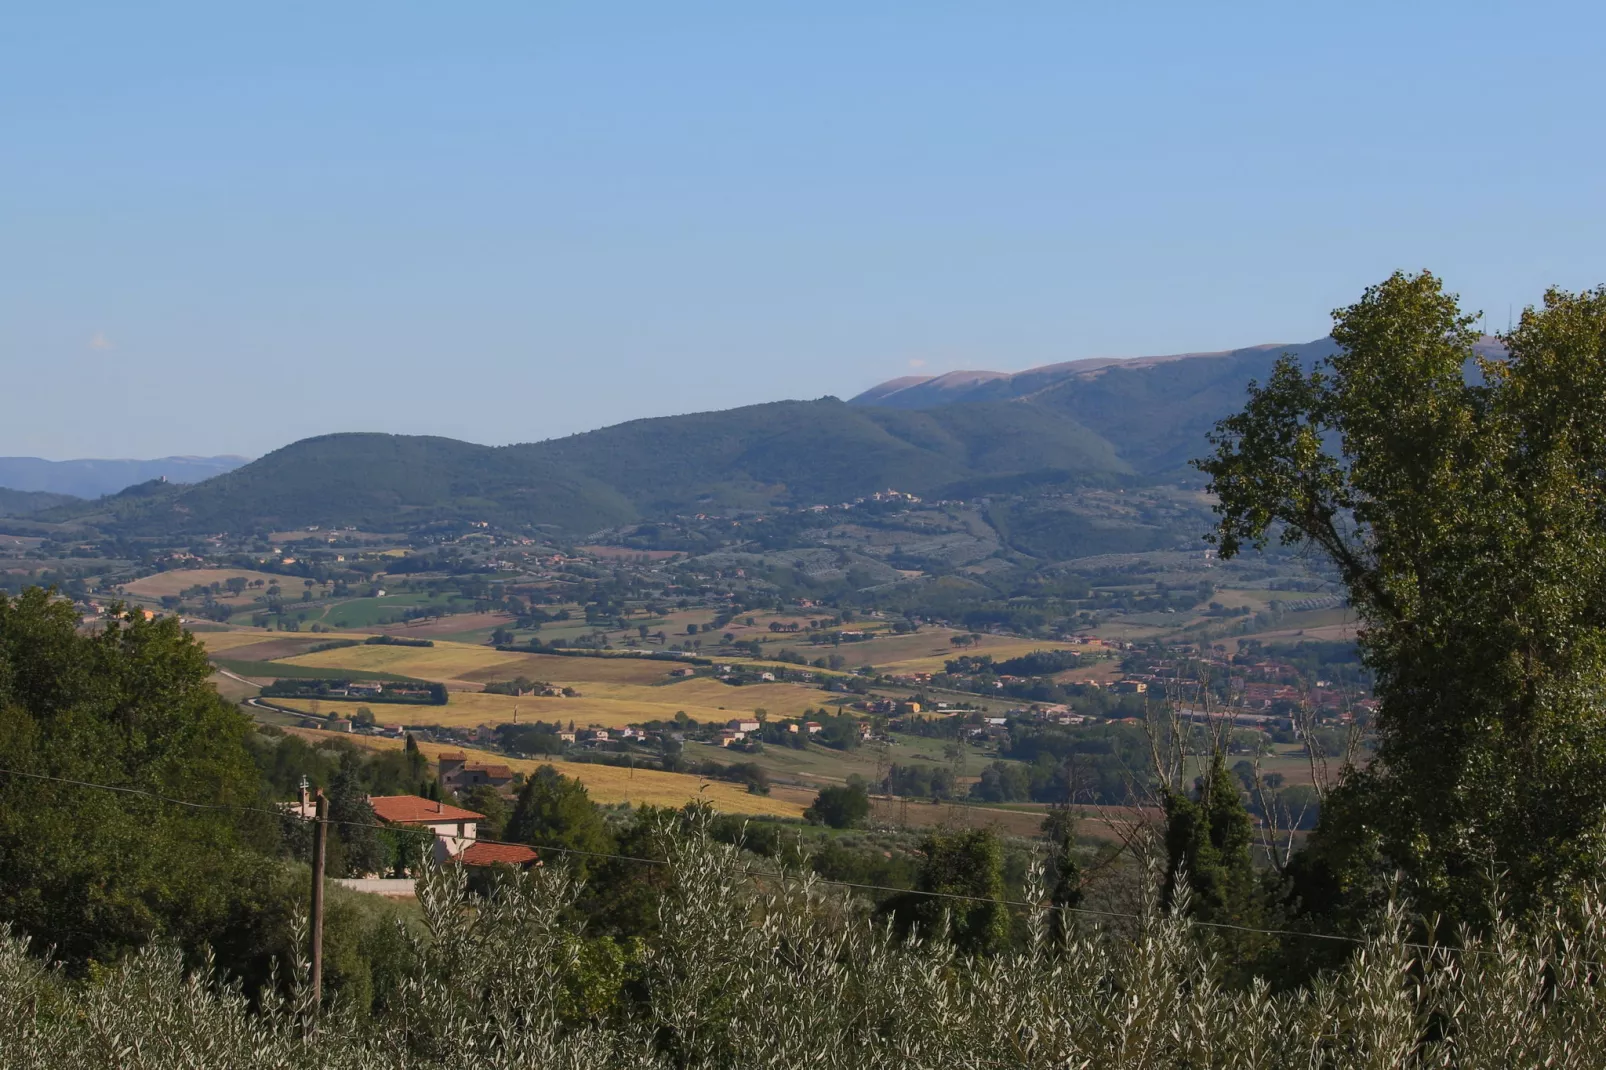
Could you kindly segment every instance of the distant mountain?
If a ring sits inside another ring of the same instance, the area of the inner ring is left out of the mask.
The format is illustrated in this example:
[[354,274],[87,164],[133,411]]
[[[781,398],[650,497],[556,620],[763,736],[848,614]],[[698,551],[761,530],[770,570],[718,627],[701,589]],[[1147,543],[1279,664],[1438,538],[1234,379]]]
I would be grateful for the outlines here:
[[202,457],[177,456],[148,460],[106,460],[92,459],[52,461],[31,457],[0,457],[0,486],[20,491],[46,492],[84,498],[97,498],[143,482],[163,478],[172,483],[197,483],[247,464],[248,458],[233,456]]
[[[905,376],[879,383],[849,400],[849,404],[907,409],[925,409],[975,401],[1031,397],[1041,391],[1073,382],[1091,382],[1112,373],[1154,370],[1151,382],[1197,383],[1210,376],[1231,379],[1239,369],[1269,367],[1282,353],[1291,353],[1308,362],[1333,354],[1337,347],[1329,337],[1310,342],[1294,344],[1264,344],[1232,350],[1129,358],[1092,358],[1047,365],[1012,373],[982,370],[955,371],[935,376]],[[1501,357],[1505,350],[1496,337],[1484,335],[1473,347],[1482,357]]]
[[78,502],[80,500],[72,496],[39,491],[21,491],[0,487],[0,517],[26,517],[45,510]]
[[1048,365],[1013,373],[978,370],[956,371],[934,376],[906,376],[881,383],[850,399],[850,404],[912,409],[924,409],[967,402],[1027,397],[1046,388],[1078,380],[1089,381],[1112,369],[1130,371],[1185,361],[1212,360],[1221,371],[1229,371],[1226,362],[1264,359],[1268,366],[1280,353],[1309,351],[1324,356],[1335,348],[1329,339],[1310,343],[1257,345],[1236,350],[1128,358],[1092,358]]
[[432,522],[485,520],[508,526],[542,525],[571,534],[672,515],[840,502],[890,488],[930,497],[1056,496],[1079,487],[1198,481],[1187,461],[1207,451],[1206,434],[1216,421],[1241,407],[1250,380],[1264,380],[1285,351],[1310,364],[1336,351],[1330,338],[1297,345],[1266,345],[1216,353],[1118,360],[1075,361],[1016,373],[971,372],[893,380],[845,402],[831,397],[635,421],[545,442],[493,448],[444,438],[342,433],[304,440],[193,486],[150,480],[94,502],[68,504],[35,514],[38,522],[80,520],[135,534],[201,533],[339,525],[375,530],[413,529]]
[[1241,406],[1250,380],[1264,380],[1281,354],[1294,354],[1307,366],[1337,351],[1336,344],[1326,337],[1309,343],[1260,345],[1227,351],[1125,359],[1092,359],[1055,364],[1014,373],[963,371],[918,380],[907,377],[874,387],[851,400],[853,406],[934,412],[955,405],[1010,403],[1055,414],[1097,433],[1130,469],[1152,477],[1185,475],[1187,461],[1206,450],[1205,436],[1216,421]]

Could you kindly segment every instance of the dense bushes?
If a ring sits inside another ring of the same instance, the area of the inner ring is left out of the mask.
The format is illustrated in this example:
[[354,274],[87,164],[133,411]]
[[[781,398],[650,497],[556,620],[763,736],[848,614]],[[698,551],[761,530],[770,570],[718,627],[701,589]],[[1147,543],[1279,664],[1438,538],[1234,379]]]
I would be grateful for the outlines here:
[[1033,912],[1024,949],[971,960],[944,942],[903,945],[833,892],[806,881],[753,881],[736,849],[711,842],[696,829],[668,838],[659,936],[638,945],[589,940],[571,918],[578,887],[562,868],[506,878],[489,899],[474,899],[456,874],[438,870],[423,884],[421,928],[399,930],[371,1021],[361,1020],[338,995],[309,1034],[304,968],[287,967],[288,993],[254,1012],[237,991],[186,972],[178,954],[154,947],[87,983],[71,982],[27,955],[15,935],[0,942],[0,1065],[17,1070],[129,1068],[384,1070],[403,1067],[711,1067],[996,1068],[1368,1070],[1410,1066],[1593,1068],[1606,1064],[1606,999],[1594,971],[1606,955],[1606,907],[1593,895],[1524,936],[1503,921],[1459,950],[1421,951],[1409,942],[1410,920],[1397,906],[1385,909],[1377,932],[1341,971],[1291,995],[1222,987],[1208,939],[1148,899],[1134,924],[1078,928],[1056,941],[1047,912]]
[[[203,650],[171,617],[146,621],[140,613],[109,614],[100,635],[80,635],[72,604],[33,587],[14,600],[0,594],[0,767],[30,776],[0,775],[0,920],[11,921],[80,967],[92,960],[106,961],[159,934],[193,947],[218,938],[240,914],[256,909],[268,864],[257,848],[277,841],[272,818],[166,805],[151,794],[215,804],[250,804],[258,801],[258,774],[246,745],[250,723],[206,682],[211,669]],[[69,781],[89,781],[116,786],[124,792],[86,791]]]

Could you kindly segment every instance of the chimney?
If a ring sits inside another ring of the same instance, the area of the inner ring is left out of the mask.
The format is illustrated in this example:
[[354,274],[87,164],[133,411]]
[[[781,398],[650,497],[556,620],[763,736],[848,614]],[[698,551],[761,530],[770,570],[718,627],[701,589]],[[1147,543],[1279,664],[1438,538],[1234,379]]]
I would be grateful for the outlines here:
[[308,791],[309,783],[306,776],[302,776],[299,788],[299,805],[300,803],[299,815],[304,818],[310,817],[308,808],[309,804]]
[[441,800],[435,800],[437,813],[443,813],[443,804]]

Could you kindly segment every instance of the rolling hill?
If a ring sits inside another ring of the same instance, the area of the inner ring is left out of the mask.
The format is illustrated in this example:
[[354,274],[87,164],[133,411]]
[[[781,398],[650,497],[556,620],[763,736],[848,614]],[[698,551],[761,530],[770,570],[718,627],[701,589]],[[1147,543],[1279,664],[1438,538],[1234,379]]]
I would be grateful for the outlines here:
[[[670,515],[840,502],[890,487],[928,497],[1058,494],[1077,487],[1197,482],[1186,462],[1206,450],[1205,436],[1215,421],[1240,407],[1250,380],[1264,379],[1283,352],[1310,364],[1335,352],[1326,338],[1296,346],[1262,345],[1224,352],[1133,359],[1073,361],[1016,373],[970,372],[892,380],[845,402],[830,397],[634,421],[558,439],[495,448],[444,438],[338,433],[299,441],[227,473],[187,487],[170,481],[142,483],[95,502],[67,504],[32,514],[39,521],[85,521],[135,535],[278,529],[311,525],[353,525],[369,530],[411,529],[436,521],[489,521],[505,526],[544,526],[573,535]],[[1053,521],[1027,509],[1010,522],[1024,538]]]
[[74,503],[79,500],[72,496],[41,491],[21,491],[0,487],[0,517],[26,517],[53,508]]
[[1121,461],[1137,472],[1152,476],[1185,474],[1187,461],[1204,450],[1206,434],[1214,422],[1241,405],[1249,381],[1265,379],[1280,355],[1290,352],[1308,365],[1337,351],[1330,338],[1307,343],[1259,345],[1230,351],[1125,359],[1091,359],[1044,366],[1015,373],[953,372],[931,378],[903,378],[878,385],[850,400],[852,406],[927,411],[986,403],[1012,402],[1069,418],[1109,442]]
[[[1300,344],[1264,344],[1227,351],[1118,359],[1089,359],[1044,366],[1019,372],[959,371],[931,377],[904,377],[879,384],[849,400],[853,406],[925,411],[1003,401],[1024,403],[1072,420],[1106,440],[1123,463],[1150,477],[1173,477],[1185,473],[1187,461],[1205,449],[1205,436],[1216,421],[1241,406],[1249,381],[1266,379],[1280,355],[1294,355],[1307,367],[1338,352],[1336,343],[1327,337]],[[1473,348],[1483,357],[1500,358],[1505,350],[1496,337],[1486,335]]]
[[90,521],[134,535],[352,524],[369,530],[411,527],[443,520],[485,520],[507,525],[549,525],[573,534],[665,514],[838,501],[889,488],[929,494],[957,481],[1048,469],[1078,479],[1120,480],[1135,474],[1105,439],[1063,413],[1005,402],[976,403],[931,412],[866,409],[829,399],[772,403],[716,412],[635,421],[561,439],[491,448],[444,438],[343,433],[298,441],[227,474],[193,486],[148,482],[95,502],[49,511],[42,519]]

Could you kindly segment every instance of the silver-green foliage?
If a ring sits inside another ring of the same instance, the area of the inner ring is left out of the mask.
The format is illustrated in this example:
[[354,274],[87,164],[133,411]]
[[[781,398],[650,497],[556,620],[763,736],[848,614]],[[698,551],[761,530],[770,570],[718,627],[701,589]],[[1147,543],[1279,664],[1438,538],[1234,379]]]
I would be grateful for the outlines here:
[[1045,914],[1029,917],[1027,950],[970,960],[939,944],[900,945],[849,901],[809,880],[754,876],[739,853],[692,831],[672,842],[673,881],[662,905],[662,936],[642,951],[630,994],[599,1013],[584,994],[598,972],[566,908],[578,888],[558,867],[509,880],[488,900],[471,896],[461,876],[438,870],[420,890],[430,935],[417,946],[417,966],[385,1012],[364,1023],[335,1005],[309,1026],[305,963],[293,964],[287,996],[253,1010],[238,989],[185,970],[176,952],[155,947],[85,981],[67,981],[32,957],[16,935],[0,935],[0,1065],[15,1070],[322,1068],[326,1070],[714,1067],[767,1068],[1161,1068],[1185,1070],[1573,1067],[1606,1067],[1606,1006],[1599,980],[1606,953],[1606,904],[1594,895],[1526,930],[1505,922],[1454,950],[1422,950],[1408,943],[1409,917],[1395,906],[1343,972],[1290,995],[1223,989],[1207,949],[1180,912],[1164,914],[1152,902],[1141,921],[1121,932],[1086,929],[1066,945],[1053,940]]

